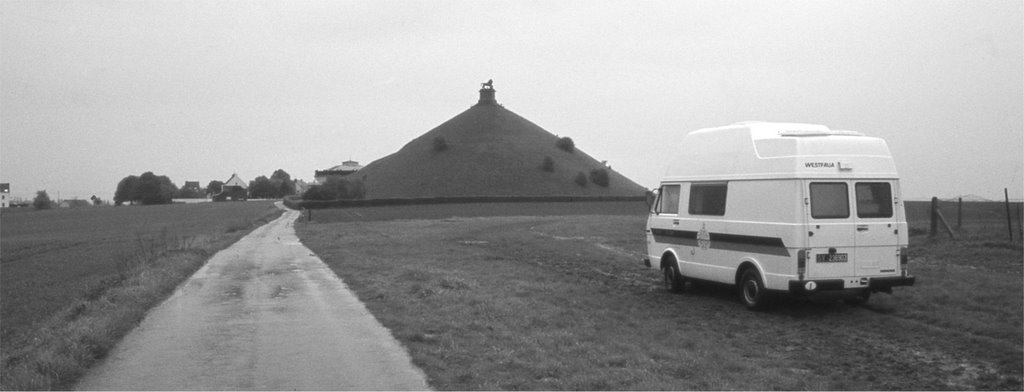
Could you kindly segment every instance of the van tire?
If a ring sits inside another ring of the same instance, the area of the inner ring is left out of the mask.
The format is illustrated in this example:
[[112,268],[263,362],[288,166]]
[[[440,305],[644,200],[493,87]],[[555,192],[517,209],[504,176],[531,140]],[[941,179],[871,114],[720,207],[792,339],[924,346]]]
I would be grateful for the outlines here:
[[739,284],[739,289],[740,299],[748,310],[761,310],[765,309],[768,303],[768,293],[759,274],[755,268],[747,268],[742,275]]
[[681,293],[685,291],[685,279],[679,271],[675,261],[673,259],[663,270],[663,280],[666,290],[673,293]]
[[853,306],[860,306],[866,304],[870,298],[871,294],[871,290],[864,290],[855,296],[843,299],[843,301],[846,305]]

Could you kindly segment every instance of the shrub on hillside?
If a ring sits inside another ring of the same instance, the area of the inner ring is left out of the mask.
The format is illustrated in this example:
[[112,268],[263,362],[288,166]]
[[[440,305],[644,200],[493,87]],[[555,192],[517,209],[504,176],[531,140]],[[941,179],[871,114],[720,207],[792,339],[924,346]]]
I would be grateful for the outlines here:
[[301,197],[305,200],[328,200],[351,199],[362,199],[365,195],[365,189],[361,180],[356,179],[350,180],[344,177],[330,176],[322,185],[314,185],[307,190]]
[[563,137],[558,139],[556,145],[558,148],[570,153],[574,152],[574,143],[572,139],[568,137]]
[[46,191],[42,190],[43,191],[38,191],[36,196],[33,200],[33,205],[35,209],[40,210],[44,209],[48,209],[52,207],[52,202]]
[[439,152],[444,151],[448,149],[448,145],[445,139],[444,138],[439,136],[440,137],[436,137],[433,141],[433,150]]
[[582,171],[577,173],[577,175],[574,180],[575,183],[582,187],[586,187],[587,185],[587,177]]
[[546,172],[553,172],[554,170],[554,166],[555,164],[553,160],[550,156],[545,156],[545,157],[542,163],[542,169]]
[[602,187],[609,187],[609,175],[606,169],[602,168],[603,169],[595,169],[590,171],[590,175],[589,177],[591,182]]

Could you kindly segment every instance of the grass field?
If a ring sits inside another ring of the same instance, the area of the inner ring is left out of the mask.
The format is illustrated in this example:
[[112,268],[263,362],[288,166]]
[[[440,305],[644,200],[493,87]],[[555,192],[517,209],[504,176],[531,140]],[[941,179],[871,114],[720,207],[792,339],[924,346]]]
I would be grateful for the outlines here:
[[731,288],[709,285],[683,295],[670,294],[660,287],[660,274],[641,265],[645,205],[641,203],[584,203],[563,215],[566,206],[529,205],[388,207],[314,211],[311,223],[304,218],[296,226],[302,241],[324,259],[410,351],[416,364],[425,370],[432,387],[445,390],[460,389],[902,389],[1021,389],[1024,304],[1021,244],[1007,241],[1004,226],[975,220],[965,227],[959,241],[915,235],[911,239],[911,272],[919,277],[917,286],[896,289],[895,295],[876,294],[865,307],[848,306],[840,302],[783,301],[764,314],[744,310]]
[[4,210],[0,227],[0,324],[3,346],[0,389],[41,389],[64,388],[94,360],[101,356],[141,319],[147,310],[171,293],[176,286],[202,265],[209,256],[232,243],[252,229],[278,215],[280,211],[270,202],[214,203],[136,207],[106,207],[39,211],[23,210]]

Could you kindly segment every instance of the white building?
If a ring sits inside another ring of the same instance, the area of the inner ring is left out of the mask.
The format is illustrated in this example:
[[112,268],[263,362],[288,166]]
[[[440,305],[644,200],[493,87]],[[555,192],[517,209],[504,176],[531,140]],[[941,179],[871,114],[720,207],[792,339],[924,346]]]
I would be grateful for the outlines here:
[[10,207],[10,183],[0,183],[0,208],[6,208]]
[[346,176],[354,173],[363,168],[358,162],[349,160],[344,162],[340,165],[332,167],[328,169],[320,170],[316,170],[314,178],[316,183],[321,184],[325,183],[327,178],[331,176]]

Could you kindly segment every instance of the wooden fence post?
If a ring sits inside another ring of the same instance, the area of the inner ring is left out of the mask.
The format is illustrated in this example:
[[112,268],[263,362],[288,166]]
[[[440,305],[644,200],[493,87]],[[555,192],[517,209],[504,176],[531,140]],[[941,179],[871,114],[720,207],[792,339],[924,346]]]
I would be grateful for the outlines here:
[[939,209],[938,197],[932,197],[932,211],[931,218],[930,237],[934,237],[937,233],[937,227],[939,222],[941,222],[945,230],[951,238],[956,239],[956,236],[953,230]]
[[933,237],[937,234],[937,230],[938,216],[937,218],[938,210],[938,198],[934,196],[931,200],[931,205],[930,226],[929,237]]
[[962,197],[958,198],[957,220],[957,228],[958,230],[962,229]]
[[1004,188],[1005,205],[1007,218],[1008,226],[1009,239],[1011,243],[1014,242],[1012,224],[1012,216],[1010,210],[1010,205],[1008,197],[1008,188]]

